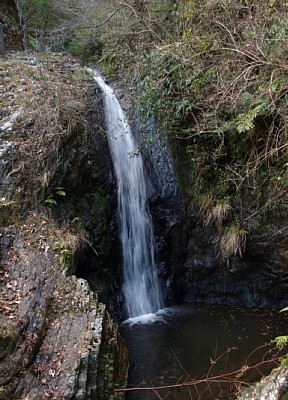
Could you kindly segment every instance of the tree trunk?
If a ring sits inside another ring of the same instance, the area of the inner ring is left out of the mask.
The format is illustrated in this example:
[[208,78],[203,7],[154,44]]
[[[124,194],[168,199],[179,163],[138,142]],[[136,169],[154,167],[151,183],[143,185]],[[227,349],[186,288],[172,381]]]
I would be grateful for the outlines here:
[[[4,34],[5,44],[5,50],[20,50],[23,48],[18,11],[15,0],[0,0],[0,22],[2,25],[2,29]],[[3,51],[3,38],[1,38],[1,54]]]
[[28,51],[29,46],[28,39],[28,34],[27,23],[28,22],[24,21],[22,29],[23,29],[23,38],[24,50],[27,51]]
[[41,52],[44,52],[45,49],[44,42],[43,32],[41,31],[38,37],[39,46],[38,50]]
[[5,48],[4,33],[3,26],[1,22],[0,24],[0,56],[4,56],[5,54]]

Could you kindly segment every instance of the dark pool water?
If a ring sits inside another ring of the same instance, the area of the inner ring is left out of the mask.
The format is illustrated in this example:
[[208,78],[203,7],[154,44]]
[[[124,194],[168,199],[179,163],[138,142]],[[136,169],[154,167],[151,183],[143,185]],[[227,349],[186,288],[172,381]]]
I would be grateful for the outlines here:
[[[189,386],[143,391],[132,391],[126,394],[129,400],[146,400],[151,399],[184,400],[199,399],[203,400],[232,399],[240,382],[250,383],[276,366],[274,359],[280,354],[278,349],[273,350],[271,346],[265,345],[277,336],[288,333],[287,316],[274,310],[250,310],[234,307],[186,304],[178,307],[171,307],[160,313],[154,322],[147,323],[123,323],[120,329],[128,347],[130,362],[130,370],[129,387],[156,387],[187,383],[196,379],[204,382]],[[223,375],[237,370],[247,365],[249,369],[223,377]],[[257,368],[251,368],[258,363]]]

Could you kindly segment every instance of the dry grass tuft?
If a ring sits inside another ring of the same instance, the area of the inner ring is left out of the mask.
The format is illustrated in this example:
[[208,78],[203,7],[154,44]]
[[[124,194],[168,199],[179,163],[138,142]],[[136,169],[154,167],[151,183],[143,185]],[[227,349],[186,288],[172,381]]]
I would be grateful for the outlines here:
[[221,200],[215,200],[213,196],[209,195],[202,199],[200,210],[200,214],[202,217],[204,226],[216,226],[219,230],[231,215],[233,210],[228,200],[227,199]]
[[220,257],[223,261],[234,255],[239,255],[242,259],[245,249],[246,245],[247,231],[237,226],[234,225],[230,227],[225,229],[224,233],[220,239],[219,242],[220,253]]

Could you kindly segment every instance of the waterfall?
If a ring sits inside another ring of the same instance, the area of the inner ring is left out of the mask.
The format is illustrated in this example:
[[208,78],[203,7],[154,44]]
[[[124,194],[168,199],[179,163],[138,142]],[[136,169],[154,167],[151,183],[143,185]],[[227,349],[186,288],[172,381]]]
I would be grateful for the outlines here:
[[148,208],[146,186],[142,157],[135,146],[131,130],[123,111],[113,91],[98,74],[94,72],[94,78],[104,95],[106,126],[108,134],[108,141],[118,186],[118,213],[120,237],[122,247],[123,263],[123,291],[125,299],[125,304],[128,316],[132,317],[155,312],[163,307],[154,256],[155,246],[151,216]]

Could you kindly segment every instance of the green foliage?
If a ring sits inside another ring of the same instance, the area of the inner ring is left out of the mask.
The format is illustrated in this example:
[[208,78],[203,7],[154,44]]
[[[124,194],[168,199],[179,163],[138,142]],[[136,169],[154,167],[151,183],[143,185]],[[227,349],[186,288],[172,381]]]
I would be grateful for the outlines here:
[[57,204],[57,201],[55,200],[53,195],[52,194],[50,195],[44,200],[44,204],[48,206],[55,205]]
[[62,12],[54,1],[48,0],[26,0],[19,2],[19,8],[20,14],[22,19],[26,21],[31,31],[32,32],[38,30],[45,32],[59,24],[58,23],[69,16]]
[[55,187],[50,195],[44,200],[44,204],[48,206],[50,206],[57,205],[57,201],[56,198],[59,197],[57,198],[65,197],[66,195],[66,189],[63,187]]
[[[283,348],[287,346],[288,342],[288,335],[282,335],[275,338],[274,341],[278,347]],[[283,358],[281,362],[281,366],[287,366],[288,360],[288,354],[286,354]],[[282,311],[286,310],[284,309],[285,310],[280,310]]]
[[92,63],[98,61],[102,54],[103,43],[101,41],[99,33],[90,29],[84,27],[78,29],[71,39],[66,39],[65,45],[70,53],[75,56],[79,58],[83,64]]
[[62,197],[64,196],[65,198],[66,194],[66,191],[64,187],[55,187],[54,190],[55,194]]
[[254,121],[257,116],[265,109],[266,105],[264,102],[259,104],[255,107],[246,113],[244,114],[240,114],[236,119],[236,124],[237,130],[240,134],[241,133],[252,130],[254,127]]
[[[270,204],[273,198],[280,204],[287,186],[285,162],[288,156],[287,136],[288,114],[288,104],[286,46],[288,37],[287,4],[277,0],[272,3],[268,0],[261,2],[253,0],[249,6],[240,4],[235,0],[227,2],[218,1],[182,0],[176,2],[166,0],[160,3],[152,0],[147,0],[143,6],[132,1],[118,11],[102,32],[103,53],[101,61],[108,72],[123,78],[123,73],[137,88],[136,99],[139,113],[144,121],[153,116],[161,130],[169,133],[172,142],[180,181],[184,183],[185,194],[199,198],[212,192],[221,198],[233,198],[233,208],[237,213],[241,209],[241,218],[250,220],[251,208],[242,207],[243,199],[250,197],[257,214],[264,210],[263,204]],[[275,176],[279,179],[275,186]]]
[[287,345],[288,343],[288,336],[286,335],[282,335],[284,336],[279,336],[275,338],[276,345],[282,347]]
[[[275,338],[274,341],[276,344],[278,346],[282,348],[287,346],[288,342],[288,335],[282,335]],[[281,366],[286,366],[288,361],[288,354],[286,354],[283,358],[281,364]],[[286,307],[282,309],[281,308],[280,312],[284,312],[288,311],[288,307]]]

